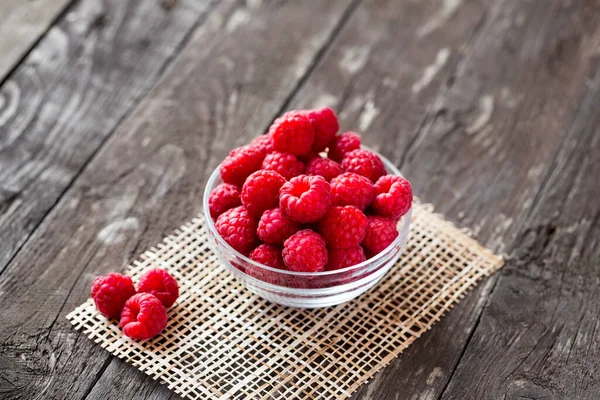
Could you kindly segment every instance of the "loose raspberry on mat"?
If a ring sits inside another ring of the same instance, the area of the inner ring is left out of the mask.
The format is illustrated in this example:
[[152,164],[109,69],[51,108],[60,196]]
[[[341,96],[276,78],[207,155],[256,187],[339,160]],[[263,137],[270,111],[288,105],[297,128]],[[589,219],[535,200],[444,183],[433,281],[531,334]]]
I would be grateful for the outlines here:
[[234,207],[241,205],[240,192],[236,186],[231,184],[223,183],[214,188],[209,197],[209,211],[212,218],[215,219],[225,211]]
[[262,166],[263,170],[271,170],[276,172],[283,176],[287,180],[304,173],[304,166],[303,162],[298,160],[296,156],[290,153],[276,151],[267,155],[263,161]]
[[363,212],[367,208],[373,199],[375,194],[372,182],[366,177],[353,173],[344,173],[332,179],[330,183],[332,196],[332,204],[341,206],[348,205],[354,206]]
[[329,262],[325,269],[326,270],[336,270],[352,266],[360,263],[366,260],[363,248],[360,246],[356,246],[351,248],[345,249],[333,249],[329,250],[328,257]]
[[325,150],[330,145],[339,129],[338,119],[333,110],[328,107],[324,107],[324,108],[306,111],[306,116],[310,121],[313,127],[315,134],[315,139],[312,148],[317,153]]
[[329,147],[328,153],[328,157],[333,160],[337,162],[341,162],[345,154],[356,149],[360,149],[361,141],[360,137],[356,133],[352,132],[346,132],[336,137]]
[[264,243],[282,246],[285,240],[295,233],[300,229],[299,224],[295,223],[285,215],[280,208],[275,208],[270,210],[266,210],[261,217],[258,226],[257,232],[258,236]]
[[278,203],[279,190],[286,181],[284,177],[274,171],[264,170],[260,170],[253,173],[246,179],[241,192],[241,202],[247,210],[250,215],[256,218],[260,218],[264,211],[276,207]]
[[328,158],[316,157],[309,161],[306,167],[306,175],[318,175],[324,177],[325,180],[329,182],[334,178],[343,173],[343,171],[340,165],[334,161]]
[[282,256],[282,249],[278,247],[271,245],[265,244],[261,244],[252,251],[249,256],[253,260],[267,266],[279,269],[286,269]]
[[148,293],[140,293],[133,296],[126,302],[121,314],[120,323],[124,335],[136,340],[144,340],[152,338],[161,333],[167,324],[167,314],[166,309],[159,299],[153,295]]
[[229,183],[239,187],[241,187],[248,176],[252,173],[260,169],[261,167],[264,156],[261,152],[249,146],[245,146],[231,151],[229,156],[227,156],[220,166],[220,174],[222,179],[225,183]]
[[284,152],[288,152],[297,155],[305,155],[310,152],[315,139],[315,133],[311,123],[306,117],[299,112],[293,111],[285,114],[274,121],[269,130],[269,134],[272,135],[275,150]]
[[364,240],[367,227],[367,217],[357,208],[353,206],[332,206],[319,223],[319,232],[326,242],[329,248],[346,249],[358,246]]
[[236,250],[243,254],[248,254],[258,243],[258,239],[256,234],[257,224],[257,220],[253,218],[243,206],[241,206],[228,210],[219,216],[215,223],[216,230],[225,241]]
[[136,290],[130,277],[115,273],[110,273],[109,275],[96,277],[92,282],[91,291],[91,296],[95,303],[96,307],[100,313],[109,318],[119,316],[126,301],[132,296],[136,294]]
[[167,308],[171,307],[175,302],[179,296],[179,289],[177,281],[164,269],[152,269],[143,274],[140,279],[138,285],[138,293],[148,293],[153,295],[161,301],[163,305]]
[[393,242],[399,234],[397,230],[397,222],[388,218],[377,216],[368,216],[368,224],[365,238],[363,242],[363,246],[370,250],[372,256],[381,252]]
[[328,261],[328,255],[325,242],[320,235],[309,229],[305,229],[296,233],[286,240],[284,244],[284,248],[282,253],[285,265],[292,271],[301,272],[318,272],[323,270]]
[[396,220],[408,212],[411,207],[413,197],[411,185],[409,181],[399,176],[391,175],[387,175],[379,178],[374,185],[375,197],[371,205],[372,209],[379,215],[391,218]]
[[320,176],[313,176],[301,175],[291,179],[282,186],[280,190],[280,206],[285,215],[294,221],[301,223],[308,223],[317,221],[325,215],[331,203],[330,185]]
[[249,146],[258,151],[264,156],[268,154],[273,151],[274,151],[273,142],[271,135],[267,134],[266,135],[262,135],[256,138],[251,142]]
[[345,154],[341,165],[345,172],[353,172],[368,178],[373,182],[376,182],[379,178],[387,173],[384,165],[379,156],[369,151],[360,149],[358,150],[354,150]]

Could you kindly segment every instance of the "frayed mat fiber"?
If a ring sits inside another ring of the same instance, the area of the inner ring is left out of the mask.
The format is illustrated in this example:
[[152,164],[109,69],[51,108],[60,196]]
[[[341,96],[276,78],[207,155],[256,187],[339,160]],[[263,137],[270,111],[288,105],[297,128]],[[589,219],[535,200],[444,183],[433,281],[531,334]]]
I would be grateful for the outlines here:
[[224,269],[210,249],[203,217],[198,216],[139,257],[125,272],[136,281],[145,270],[156,267],[168,269],[179,282],[181,295],[177,303],[169,312],[169,324],[161,335],[151,341],[137,342],[123,336],[116,320],[108,320],[97,312],[91,298],[66,316],[75,327],[108,351],[164,384],[184,398],[197,399],[345,399],[416,340],[457,303],[482,279],[499,269],[503,264],[503,259],[484,248],[467,234],[433,212],[433,207],[415,202],[408,242],[398,262],[376,286],[352,301],[333,307],[311,310],[290,308],[267,302],[243,287]]

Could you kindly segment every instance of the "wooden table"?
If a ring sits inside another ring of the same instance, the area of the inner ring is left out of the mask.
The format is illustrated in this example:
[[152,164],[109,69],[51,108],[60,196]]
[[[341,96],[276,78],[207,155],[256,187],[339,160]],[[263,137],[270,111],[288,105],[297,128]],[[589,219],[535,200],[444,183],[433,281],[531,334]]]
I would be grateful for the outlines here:
[[509,255],[506,267],[468,296],[438,324],[354,395],[353,399],[600,399],[600,160],[600,3],[596,0],[535,1],[449,0],[210,1],[206,0],[2,0],[0,12],[0,399],[177,399],[169,390],[106,352],[69,326],[64,316],[88,297],[92,277],[117,270],[201,210],[201,197],[208,174],[231,149],[264,132],[275,117],[288,109],[329,105],[338,110],[343,129],[364,132],[364,141],[394,161],[413,183],[416,194],[459,225],[472,228],[476,238],[494,250]]

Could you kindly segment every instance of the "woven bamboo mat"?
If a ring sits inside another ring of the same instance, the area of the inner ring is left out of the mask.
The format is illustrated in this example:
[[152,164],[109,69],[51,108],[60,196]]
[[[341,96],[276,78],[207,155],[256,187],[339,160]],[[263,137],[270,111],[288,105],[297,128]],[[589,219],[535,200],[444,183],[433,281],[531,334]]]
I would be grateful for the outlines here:
[[142,255],[126,272],[136,281],[148,267],[167,268],[180,283],[181,296],[170,312],[168,325],[163,334],[151,341],[135,342],[122,335],[117,321],[106,319],[97,312],[91,298],[67,316],[71,323],[108,351],[168,386],[172,390],[188,399],[345,399],[426,331],[473,288],[479,280],[491,274],[503,265],[502,258],[485,249],[463,231],[433,212],[432,207],[414,203],[409,241],[396,266],[372,289],[349,303],[323,309],[307,310],[289,308],[267,302],[245,289],[220,266],[217,258],[208,247],[206,232],[202,216],[197,217]]

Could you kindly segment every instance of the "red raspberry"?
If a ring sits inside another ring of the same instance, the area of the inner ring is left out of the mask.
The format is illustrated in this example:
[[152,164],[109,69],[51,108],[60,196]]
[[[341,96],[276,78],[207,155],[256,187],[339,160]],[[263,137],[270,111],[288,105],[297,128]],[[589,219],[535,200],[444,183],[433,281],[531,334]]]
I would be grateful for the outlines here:
[[280,206],[283,212],[292,220],[301,223],[308,223],[318,221],[327,211],[331,203],[330,185],[320,176],[313,176],[301,175],[291,179],[282,186],[280,190]]
[[271,170],[276,172],[283,176],[287,180],[304,173],[304,164],[296,158],[297,157],[290,153],[278,152],[272,152],[265,157],[262,164],[262,168],[266,170]]
[[266,244],[261,244],[253,250],[250,254],[250,258],[255,261],[264,265],[275,268],[280,269],[286,269],[283,261],[281,249],[275,246]]
[[353,206],[332,206],[319,223],[319,231],[330,248],[347,249],[357,246],[364,240],[367,227],[367,218],[360,210]]
[[318,153],[325,150],[333,140],[339,129],[338,119],[333,110],[328,107],[323,107],[325,108],[307,111],[305,115],[311,122],[315,133],[315,140],[312,147],[313,151]]
[[371,202],[374,196],[374,190],[372,182],[365,177],[354,173],[344,173],[332,179],[330,183],[331,186],[332,200],[333,205],[352,205],[362,211],[366,209]]
[[257,225],[257,221],[251,217],[247,210],[242,206],[228,210],[220,215],[215,223],[216,230],[230,246],[241,253],[246,254],[255,247],[258,241],[256,234]]
[[274,121],[268,132],[272,135],[275,150],[284,152],[288,152],[297,155],[305,155],[310,152],[315,138],[315,133],[311,123],[305,116],[298,112],[288,112]]
[[276,207],[278,203],[279,190],[286,181],[281,175],[274,171],[264,170],[259,170],[249,176],[243,186],[241,194],[241,201],[251,216],[258,218],[262,215],[265,210]]
[[306,169],[306,175],[318,175],[324,177],[325,180],[329,182],[333,178],[343,173],[341,166],[333,160],[327,158],[317,157],[308,162]]
[[136,290],[130,277],[115,273],[110,273],[109,275],[96,277],[92,282],[91,295],[99,312],[108,318],[119,316],[126,301],[132,296],[136,294]]
[[323,270],[328,261],[328,256],[325,242],[321,236],[311,230],[305,229],[296,233],[286,240],[284,244],[284,248],[282,253],[285,264],[291,271],[302,272],[319,272]]
[[398,235],[397,224],[394,220],[388,218],[377,216],[368,216],[368,224],[365,238],[362,244],[372,253],[369,255],[374,255],[379,253],[391,244],[395,240]]
[[280,208],[276,208],[274,209],[265,211],[261,217],[258,225],[257,234],[261,241],[268,244],[283,245],[284,241],[299,230],[299,225],[291,220],[286,216],[285,216]]
[[360,263],[366,260],[363,248],[360,246],[356,246],[348,249],[331,249],[328,254],[329,262],[325,269],[328,270],[336,270],[352,266]]
[[[282,254],[282,249],[276,246],[263,244],[260,245],[250,253],[250,257],[255,261],[273,268],[285,270],[287,269],[283,261]],[[281,285],[285,277],[276,272],[269,271],[261,267],[250,265],[246,266],[245,273],[255,278],[272,284]]]
[[240,192],[238,188],[231,184],[223,183],[214,188],[209,197],[209,211],[212,218],[216,218],[225,211],[231,208],[241,205]]
[[164,269],[151,269],[143,275],[141,277],[138,284],[138,293],[148,293],[153,295],[161,301],[163,305],[167,308],[171,307],[175,302],[179,296],[179,289],[177,281]]
[[368,178],[373,182],[377,181],[382,176],[387,174],[385,167],[379,156],[369,151],[368,150],[358,150],[354,150],[345,154],[341,165],[345,172],[353,172]]
[[371,206],[376,213],[383,216],[397,220],[402,216],[407,213],[411,206],[413,198],[411,185],[409,181],[399,176],[391,175],[387,175],[379,178],[374,186],[376,194]]
[[232,150],[229,156],[224,159],[220,166],[220,174],[223,181],[234,185],[240,187],[242,186],[246,178],[252,173],[260,169],[264,156],[258,151],[251,147],[247,146]]
[[337,162],[341,162],[345,154],[353,150],[360,149],[361,142],[360,138],[356,133],[352,132],[346,132],[336,137],[329,147],[328,156],[331,159]]
[[267,134],[266,135],[262,135],[256,138],[251,142],[249,146],[258,151],[264,156],[274,151],[273,142],[271,135]]
[[153,295],[148,293],[140,293],[133,296],[126,302],[121,314],[120,323],[124,335],[136,340],[144,340],[149,339],[161,333],[167,324],[167,313],[165,308],[161,301]]

